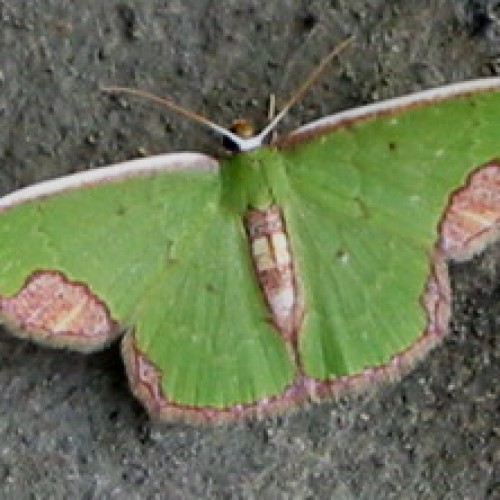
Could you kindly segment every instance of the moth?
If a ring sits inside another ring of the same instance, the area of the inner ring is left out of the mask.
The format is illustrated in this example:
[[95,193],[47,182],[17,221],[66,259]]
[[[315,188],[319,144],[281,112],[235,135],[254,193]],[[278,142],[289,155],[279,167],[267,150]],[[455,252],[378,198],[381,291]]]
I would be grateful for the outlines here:
[[199,118],[232,142],[237,152],[221,160],[197,153],[176,153],[143,158],[47,181],[10,193],[0,199],[0,319],[11,333],[48,345],[89,352],[102,349],[121,335],[122,353],[131,390],[155,419],[218,422],[272,413],[307,400],[316,400],[404,373],[447,333],[450,314],[450,285],[447,262],[468,260],[498,236],[500,209],[500,78],[490,78],[445,86],[327,116],[279,138],[271,132],[295,99],[256,137],[244,137]]

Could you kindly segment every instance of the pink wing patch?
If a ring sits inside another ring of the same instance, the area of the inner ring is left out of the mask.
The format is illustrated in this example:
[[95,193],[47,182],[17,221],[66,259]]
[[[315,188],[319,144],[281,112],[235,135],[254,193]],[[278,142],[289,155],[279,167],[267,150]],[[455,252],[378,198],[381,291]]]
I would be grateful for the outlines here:
[[468,258],[474,253],[482,250],[485,244],[495,236],[495,230],[498,230],[500,219],[500,160],[492,160],[487,164],[473,171],[469,176],[465,185],[455,191],[451,197],[449,207],[441,223],[441,231],[440,246],[444,253],[457,259]]
[[86,285],[68,280],[62,273],[54,271],[37,271],[30,276],[19,292],[11,297],[0,297],[0,317],[5,318],[6,323],[14,327],[20,337],[32,337],[44,343],[61,347],[70,347],[85,351],[91,351],[99,348],[108,343],[120,333],[117,323],[113,321],[105,304],[92,293]]

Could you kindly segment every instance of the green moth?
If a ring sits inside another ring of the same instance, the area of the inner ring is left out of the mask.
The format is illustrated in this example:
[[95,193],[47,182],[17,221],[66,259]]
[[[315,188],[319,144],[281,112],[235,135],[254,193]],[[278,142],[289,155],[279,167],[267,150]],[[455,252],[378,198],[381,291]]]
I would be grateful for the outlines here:
[[93,352],[122,335],[122,352],[132,390],[154,418],[214,422],[270,413],[306,400],[315,400],[403,373],[447,333],[450,311],[450,290],[447,261],[468,259],[498,235],[500,212],[500,78],[451,85],[344,112],[316,121],[266,145],[271,128],[248,140],[223,130],[240,151],[221,161],[198,153],[178,153],[151,157],[84,172],[24,188],[0,198],[0,319],[14,334],[54,346]]

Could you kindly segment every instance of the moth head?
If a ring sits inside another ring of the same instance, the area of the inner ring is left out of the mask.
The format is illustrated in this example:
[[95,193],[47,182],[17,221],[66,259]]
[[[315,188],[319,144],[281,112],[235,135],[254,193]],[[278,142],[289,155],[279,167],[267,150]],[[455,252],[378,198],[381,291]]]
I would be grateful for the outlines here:
[[[243,140],[252,138],[255,134],[255,128],[254,123],[249,120],[245,119],[238,119],[233,121],[228,130],[239,138],[243,139]],[[236,142],[230,137],[224,134],[223,139],[223,145],[226,150],[230,152],[240,152],[240,145]]]

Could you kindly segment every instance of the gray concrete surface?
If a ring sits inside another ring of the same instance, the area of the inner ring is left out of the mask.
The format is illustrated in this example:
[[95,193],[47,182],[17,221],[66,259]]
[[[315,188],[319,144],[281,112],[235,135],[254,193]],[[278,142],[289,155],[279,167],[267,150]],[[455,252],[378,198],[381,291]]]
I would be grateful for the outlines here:
[[[86,356],[40,348],[0,333],[0,498],[168,499],[195,498],[474,499],[500,498],[499,336],[500,326],[500,248],[498,244],[475,262],[454,270],[454,318],[451,336],[404,379],[363,394],[315,405],[275,418],[214,428],[152,424],[128,391],[116,346],[101,354]],[[285,130],[338,110],[440,84],[499,73],[500,64],[500,9],[498,1],[405,0],[315,0],[267,2],[244,0],[166,0],[134,1],[4,0],[0,2],[0,193],[35,181],[144,154],[182,150],[218,151],[217,143],[196,125],[147,103],[101,95],[99,85],[112,83],[150,89],[226,124],[238,116],[264,120],[269,93],[285,98],[332,45],[350,34],[356,35],[356,43],[325,74],[323,79],[286,120]]]

